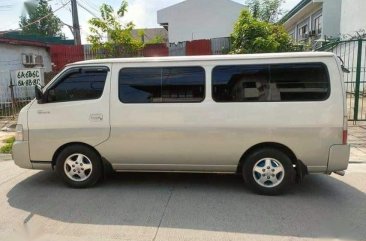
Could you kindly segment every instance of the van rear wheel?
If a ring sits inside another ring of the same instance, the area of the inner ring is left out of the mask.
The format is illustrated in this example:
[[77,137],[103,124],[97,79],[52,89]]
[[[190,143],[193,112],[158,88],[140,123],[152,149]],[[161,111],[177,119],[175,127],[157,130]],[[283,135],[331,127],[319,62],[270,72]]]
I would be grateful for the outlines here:
[[245,159],[242,171],[243,177],[245,181],[254,192],[264,195],[277,195],[282,193],[288,189],[292,183],[294,179],[295,173],[291,160],[286,154],[281,151],[274,148],[267,148],[263,149],[260,149],[253,152]]
[[73,145],[67,147],[61,151],[57,157],[56,162],[56,171],[63,181],[68,185],[75,188],[83,188],[90,187],[96,184],[100,179],[102,175],[102,162],[100,156],[92,149],[86,146],[80,145]]

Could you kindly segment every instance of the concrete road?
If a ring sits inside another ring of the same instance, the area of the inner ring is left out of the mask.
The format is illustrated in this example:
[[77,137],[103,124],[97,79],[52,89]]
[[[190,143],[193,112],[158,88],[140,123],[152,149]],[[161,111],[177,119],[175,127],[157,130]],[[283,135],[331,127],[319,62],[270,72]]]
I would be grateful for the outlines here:
[[81,190],[66,188],[52,172],[25,170],[16,167],[12,161],[0,161],[0,240],[94,240],[164,240],[168,241],[181,240],[315,240],[366,240],[366,164],[351,164],[346,177],[319,175],[308,176],[302,185],[295,185],[287,195],[275,197],[258,196],[248,191],[240,177],[228,175],[158,174],[147,174],[123,173],[112,176],[95,188]]

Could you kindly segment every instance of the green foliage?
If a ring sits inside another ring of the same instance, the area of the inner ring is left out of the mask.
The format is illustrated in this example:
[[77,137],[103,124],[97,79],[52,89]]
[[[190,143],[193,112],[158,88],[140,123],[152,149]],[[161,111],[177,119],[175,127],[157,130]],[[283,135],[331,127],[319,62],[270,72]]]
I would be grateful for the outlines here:
[[[53,14],[52,9],[48,4],[48,0],[39,0],[38,5],[26,5],[27,14],[20,17],[19,25],[22,29],[22,33],[27,34],[34,34],[43,36],[58,37],[65,37],[61,30],[62,26],[62,22],[58,17]],[[36,21],[44,16],[48,17],[44,18],[37,22]],[[35,22],[35,23],[29,26],[26,25]],[[46,15],[51,14],[48,16]]]
[[15,137],[13,136],[11,137],[10,137],[6,139],[2,142],[7,143],[9,143],[7,144],[15,142]]
[[280,25],[261,21],[253,17],[249,11],[243,10],[239,18],[234,27],[234,31],[231,36],[232,40],[232,53],[240,54],[259,53],[284,52],[289,52],[294,50],[291,38],[284,28]]
[[163,36],[162,35],[158,35],[156,36],[147,42],[147,44],[157,44],[164,43],[166,42]]
[[13,144],[15,140],[15,137],[11,137],[6,139],[2,142],[6,143],[8,143],[0,148],[0,153],[4,153],[7,154],[11,153]]
[[252,13],[253,17],[258,19],[262,21],[274,23],[278,21],[280,16],[282,16],[284,12],[281,8],[281,6],[284,2],[284,0],[248,0],[247,4],[248,4],[251,13]]
[[10,154],[11,153],[13,144],[11,143],[9,144],[7,144],[1,147],[0,149],[0,153],[6,154]]
[[[88,41],[92,44],[92,48],[97,51],[104,53],[103,57],[121,57],[130,56],[135,54],[143,47],[143,43],[138,39],[134,39],[132,35],[132,31],[134,27],[133,21],[126,24],[122,24],[120,18],[124,17],[124,16],[127,11],[128,3],[124,0],[123,0],[119,9],[115,12],[113,8],[110,5],[104,4],[100,7],[101,18],[93,18],[89,20],[90,30],[91,33],[88,37]],[[105,40],[103,39],[108,38]]]

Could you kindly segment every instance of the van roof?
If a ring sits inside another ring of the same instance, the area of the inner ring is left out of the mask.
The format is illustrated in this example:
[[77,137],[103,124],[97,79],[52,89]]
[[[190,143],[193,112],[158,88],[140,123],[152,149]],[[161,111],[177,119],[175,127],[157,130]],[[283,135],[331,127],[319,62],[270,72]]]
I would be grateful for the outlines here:
[[68,65],[94,64],[119,63],[137,63],[160,62],[177,62],[200,61],[208,61],[231,60],[236,60],[259,59],[284,58],[302,58],[325,57],[334,57],[334,54],[330,52],[295,52],[291,53],[278,53],[256,54],[252,54],[230,55],[218,55],[196,56],[190,56],[168,57],[148,57],[126,58],[121,58],[99,59],[82,61],[73,63]]

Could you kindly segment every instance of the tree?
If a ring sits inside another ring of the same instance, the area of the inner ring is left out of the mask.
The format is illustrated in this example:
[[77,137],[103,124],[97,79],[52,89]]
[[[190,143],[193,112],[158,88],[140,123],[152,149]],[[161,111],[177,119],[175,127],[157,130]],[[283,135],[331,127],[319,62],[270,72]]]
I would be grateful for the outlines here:
[[92,45],[93,49],[99,52],[103,52],[105,54],[101,57],[122,57],[134,55],[144,46],[141,40],[133,38],[132,31],[134,27],[133,21],[126,24],[122,24],[120,20],[124,16],[127,11],[128,3],[124,0],[123,0],[120,7],[116,13],[110,5],[104,4],[100,7],[101,18],[93,18],[89,20],[91,34],[88,36],[88,40]]
[[261,21],[253,17],[248,10],[243,10],[239,18],[234,27],[234,31],[231,36],[232,40],[232,53],[258,53],[281,52],[287,52],[294,51],[294,46],[292,42],[291,38],[284,28],[280,25]]
[[282,16],[284,12],[281,7],[281,6],[284,2],[284,0],[249,0],[247,3],[249,7],[250,12],[252,13],[253,17],[263,21],[274,23],[278,21],[280,16]]
[[146,43],[151,44],[159,44],[166,43],[166,39],[165,41],[164,36],[160,35],[157,35],[153,38],[151,39]]
[[[60,19],[56,16],[53,13],[51,6],[49,6],[47,0],[40,0],[35,4],[25,4],[27,14],[20,17],[20,21],[19,25],[23,33],[28,34],[35,34],[43,36],[54,36],[65,37],[61,30],[62,28],[62,23]],[[41,19],[42,17],[46,18]],[[38,19],[42,20],[37,21]]]

